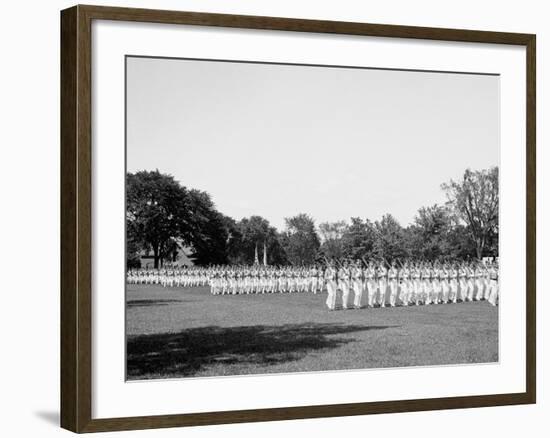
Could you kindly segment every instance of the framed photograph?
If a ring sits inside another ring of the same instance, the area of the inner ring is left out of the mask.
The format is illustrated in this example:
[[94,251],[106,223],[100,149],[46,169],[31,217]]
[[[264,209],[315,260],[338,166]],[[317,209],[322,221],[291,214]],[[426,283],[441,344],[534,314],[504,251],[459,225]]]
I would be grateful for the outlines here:
[[299,19],[85,6],[61,11],[61,426],[77,433],[536,403],[535,191],[535,35]]

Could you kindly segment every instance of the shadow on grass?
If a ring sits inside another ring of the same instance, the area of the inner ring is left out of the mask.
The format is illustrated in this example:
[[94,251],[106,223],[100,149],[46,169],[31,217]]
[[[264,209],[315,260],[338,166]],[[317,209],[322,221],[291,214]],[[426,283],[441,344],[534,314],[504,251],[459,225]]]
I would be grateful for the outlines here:
[[354,342],[354,339],[333,337],[336,335],[375,330],[384,330],[396,326],[379,326],[306,323],[278,326],[253,326],[227,327],[211,326],[188,329],[175,333],[129,336],[127,342],[127,376],[129,380],[157,377],[189,377],[210,366],[223,365],[274,365],[299,360],[311,352],[320,350],[333,349],[343,344]]
[[168,304],[178,303],[182,304],[184,300],[172,299],[148,299],[144,300],[131,300],[126,302],[127,308],[142,307],[163,306],[170,305]]

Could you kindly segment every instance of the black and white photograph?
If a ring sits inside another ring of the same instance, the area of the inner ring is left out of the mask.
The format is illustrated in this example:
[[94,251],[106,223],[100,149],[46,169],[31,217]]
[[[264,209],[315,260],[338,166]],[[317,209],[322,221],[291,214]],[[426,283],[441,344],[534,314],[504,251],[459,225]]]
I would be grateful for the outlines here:
[[70,0],[3,2],[1,102],[5,108],[1,133],[3,149],[2,280],[2,436],[52,438],[99,433],[101,438],[147,437],[224,438],[339,438],[345,435],[409,438],[546,437],[550,399],[550,379],[541,379],[541,370],[548,368],[550,328],[544,313],[550,259],[550,235],[542,224],[550,222],[550,153],[544,149],[550,94],[543,81],[550,76],[550,29],[546,2],[395,0],[387,2],[340,1],[156,0],[70,2]]
[[352,66],[269,63],[227,60],[126,56],[126,379],[139,380],[362,370],[368,369],[447,366],[452,377],[452,365],[498,363],[499,359],[499,229],[500,81],[499,74],[387,69]]

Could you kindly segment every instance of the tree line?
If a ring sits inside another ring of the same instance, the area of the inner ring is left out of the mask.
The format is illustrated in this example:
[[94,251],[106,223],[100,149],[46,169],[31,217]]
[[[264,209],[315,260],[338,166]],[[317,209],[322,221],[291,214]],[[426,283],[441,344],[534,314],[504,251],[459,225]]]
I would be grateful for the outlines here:
[[375,221],[354,216],[348,221],[327,222],[316,225],[312,217],[304,213],[285,219],[285,229],[279,231],[260,215],[236,220],[218,211],[210,195],[206,192],[184,187],[171,176],[157,171],[142,171],[127,174],[126,197],[127,267],[139,266],[140,254],[152,254],[155,268],[174,260],[180,251],[187,251],[196,265],[225,264],[253,264],[257,250],[262,254],[265,246],[269,265],[308,265],[324,258],[384,258],[388,260],[412,258],[434,260],[479,258],[498,255],[498,167],[483,170],[466,170],[461,180],[452,180],[441,185],[448,199],[444,205],[434,205],[420,208],[411,224],[404,227],[390,213]]

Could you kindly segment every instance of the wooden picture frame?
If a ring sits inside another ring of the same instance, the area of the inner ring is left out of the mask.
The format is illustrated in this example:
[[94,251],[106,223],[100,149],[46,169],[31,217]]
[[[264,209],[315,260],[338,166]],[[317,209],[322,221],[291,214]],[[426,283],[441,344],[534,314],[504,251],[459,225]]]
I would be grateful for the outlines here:
[[[536,403],[536,202],[535,101],[536,81],[535,77],[536,35],[526,34],[389,25],[266,17],[89,6],[76,6],[61,12],[61,427],[76,432],[91,432],[298,419],[508,405]],[[92,419],[92,255],[92,193],[91,118],[92,96],[91,85],[92,51],[91,25],[93,20],[106,20],[303,32],[498,44],[524,46],[526,50],[526,157],[526,279],[526,391],[522,393],[326,405],[169,415]]]

